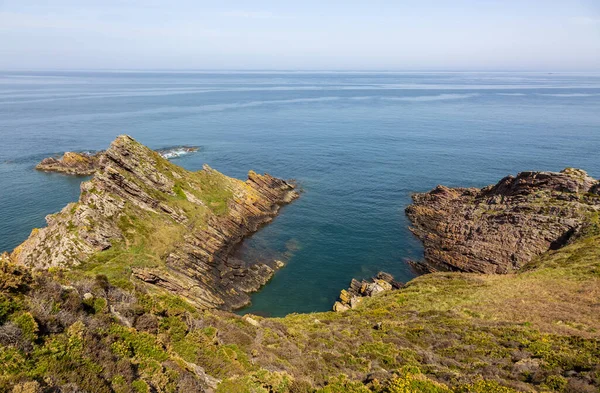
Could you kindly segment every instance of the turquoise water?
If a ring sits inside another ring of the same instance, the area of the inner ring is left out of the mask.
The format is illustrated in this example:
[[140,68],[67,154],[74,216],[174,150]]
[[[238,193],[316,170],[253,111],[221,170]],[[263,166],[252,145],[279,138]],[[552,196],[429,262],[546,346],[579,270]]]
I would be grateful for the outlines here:
[[32,167],[43,157],[68,150],[94,150],[106,148],[116,135],[126,133],[154,148],[178,145],[199,145],[202,151],[175,160],[178,164],[196,171],[205,162],[228,175],[244,178],[249,169],[297,180],[304,193],[271,224],[245,242],[239,252],[249,261],[275,257],[288,263],[263,290],[253,297],[253,305],[244,311],[271,315],[327,310],[351,278],[367,277],[385,269],[402,281],[414,277],[404,260],[421,256],[422,248],[409,232],[403,210],[410,201],[410,192],[425,191],[440,183],[455,186],[482,186],[522,170],[559,170],[567,166],[580,167],[600,178],[600,74],[474,73],[230,73],[0,73],[0,249],[10,250],[26,238],[33,227],[44,226],[44,216],[77,199],[81,179],[35,172]]

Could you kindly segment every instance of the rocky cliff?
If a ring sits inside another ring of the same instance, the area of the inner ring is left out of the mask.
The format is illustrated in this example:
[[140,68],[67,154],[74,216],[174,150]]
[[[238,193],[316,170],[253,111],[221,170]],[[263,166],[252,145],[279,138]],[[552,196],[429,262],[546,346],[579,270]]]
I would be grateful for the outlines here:
[[99,156],[98,169],[93,179],[82,184],[79,202],[67,205],[61,212],[47,217],[48,227],[33,230],[28,240],[14,250],[10,258],[19,264],[41,269],[68,266],[86,273],[103,274],[113,281],[127,285],[143,282],[153,288],[179,294],[198,307],[232,309],[241,307],[249,302],[248,294],[266,283],[273,274],[273,267],[263,263],[247,266],[244,262],[230,257],[233,248],[245,237],[273,218],[281,206],[295,199],[298,195],[291,184],[266,174],[262,176],[251,171],[246,182],[227,177],[207,166],[199,172],[190,172],[169,162],[158,153],[143,146],[128,136],[120,136],[113,142],[108,150]]
[[424,242],[425,260],[418,265],[428,271],[445,270],[490,273],[506,273],[518,269],[535,257],[548,250],[560,248],[583,233],[597,230],[600,207],[600,183],[581,170],[568,168],[560,172],[521,172],[516,177],[507,176],[497,184],[480,189],[474,188],[450,188],[440,185],[430,192],[412,195],[414,203],[407,208],[406,212],[413,225],[411,231]]

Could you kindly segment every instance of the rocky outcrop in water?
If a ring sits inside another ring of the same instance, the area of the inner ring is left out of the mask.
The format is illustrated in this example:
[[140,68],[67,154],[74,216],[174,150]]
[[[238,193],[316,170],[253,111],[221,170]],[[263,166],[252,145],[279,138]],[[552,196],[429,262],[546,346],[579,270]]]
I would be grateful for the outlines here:
[[598,230],[600,203],[600,183],[579,169],[568,168],[560,172],[521,172],[516,177],[507,176],[497,184],[480,189],[474,188],[450,188],[440,185],[430,192],[412,195],[414,203],[405,210],[412,223],[411,231],[424,243],[425,259],[417,265],[426,271],[449,270],[489,273],[507,273],[518,269],[545,251],[559,248],[583,233]]
[[350,286],[347,290],[342,290],[338,299],[333,306],[333,310],[337,312],[342,312],[354,308],[362,301],[364,297],[370,297],[382,292],[388,291],[401,288],[403,284],[394,280],[393,276],[388,273],[383,272],[379,272],[376,276],[369,280],[360,280],[352,279]]
[[97,170],[102,152],[93,154],[87,153],[66,152],[63,156],[59,158],[51,157],[43,159],[36,167],[37,170],[48,172],[57,172],[71,175],[84,176],[90,176]]
[[10,259],[20,264],[42,269],[53,267],[68,267],[82,270],[85,274],[94,273],[105,274],[112,280],[146,284],[150,287],[181,295],[200,308],[234,309],[246,305],[249,301],[248,293],[257,290],[269,280],[277,266],[260,263],[250,266],[230,256],[235,246],[244,238],[275,217],[280,207],[298,197],[293,185],[269,175],[260,175],[251,171],[246,182],[230,178],[206,166],[199,172],[190,172],[169,162],[159,154],[143,146],[128,136],[120,136],[113,142],[108,150],[99,156],[98,169],[92,180],[82,184],[79,202],[67,205],[61,212],[47,217],[48,227],[33,230],[28,240],[14,250]]
[[[62,157],[49,157],[42,160],[36,167],[37,170],[48,172],[54,172],[78,176],[92,176],[100,167],[100,163],[101,157],[106,153],[103,151],[93,153],[85,152],[65,152]],[[162,148],[155,151],[164,158],[171,159],[192,153],[197,152],[200,148],[193,146],[174,146],[176,147]]]

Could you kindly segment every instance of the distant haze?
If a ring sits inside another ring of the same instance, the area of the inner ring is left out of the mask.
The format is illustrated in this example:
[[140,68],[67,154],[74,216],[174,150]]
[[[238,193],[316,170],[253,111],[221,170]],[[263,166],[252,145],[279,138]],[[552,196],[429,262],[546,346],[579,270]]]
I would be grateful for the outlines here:
[[126,0],[0,0],[0,69],[105,69],[294,70],[515,70],[600,71],[600,0],[405,0],[342,0],[268,1]]

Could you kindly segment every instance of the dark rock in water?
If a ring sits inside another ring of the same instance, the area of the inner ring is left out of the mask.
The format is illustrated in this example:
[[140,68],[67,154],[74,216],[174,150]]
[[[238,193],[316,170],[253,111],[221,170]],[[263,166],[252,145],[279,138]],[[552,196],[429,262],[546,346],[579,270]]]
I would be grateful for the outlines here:
[[[36,167],[37,170],[48,172],[55,172],[78,176],[92,176],[99,168],[100,164],[100,160],[105,153],[104,151],[94,153],[84,152],[67,152],[61,157],[49,157],[42,160]],[[156,152],[166,159],[173,159],[190,153],[197,152],[200,148],[193,146],[178,146],[174,147],[166,148],[156,150]]]
[[355,307],[361,302],[364,297],[370,297],[382,292],[393,290],[401,288],[403,284],[394,280],[393,276],[385,272],[379,272],[376,276],[369,280],[365,280],[359,281],[353,278],[348,289],[346,290],[342,290],[338,301],[336,301],[333,307],[334,311],[342,312]]
[[280,207],[298,197],[293,185],[269,175],[260,175],[251,171],[246,182],[230,178],[206,166],[202,171],[190,172],[169,162],[159,154],[143,146],[128,136],[120,136],[113,142],[108,150],[100,155],[98,168],[93,179],[82,184],[79,202],[67,205],[61,212],[47,217],[48,226],[41,229],[34,229],[27,240],[13,251],[11,259],[20,264],[40,269],[76,266],[83,270],[90,269],[97,273],[115,275],[110,279],[129,280],[180,295],[201,308],[236,309],[249,303],[249,293],[257,290],[269,280],[273,273],[273,268],[261,263],[248,266],[242,261],[230,258],[233,249],[241,240],[275,217]]
[[37,170],[48,172],[56,172],[80,176],[90,176],[97,170],[100,157],[103,152],[95,153],[86,153],[66,152],[62,157],[58,158],[51,157],[43,159],[36,167]]
[[439,185],[431,192],[413,195],[413,204],[406,208],[406,213],[412,223],[411,231],[424,242],[425,260],[419,263],[419,268],[429,271],[457,271],[491,273],[507,273],[518,269],[545,251],[560,248],[582,234],[597,230],[593,223],[598,220],[600,209],[600,183],[579,169],[568,168],[560,172],[521,172],[516,177],[507,176],[495,185],[482,188],[450,188]]

